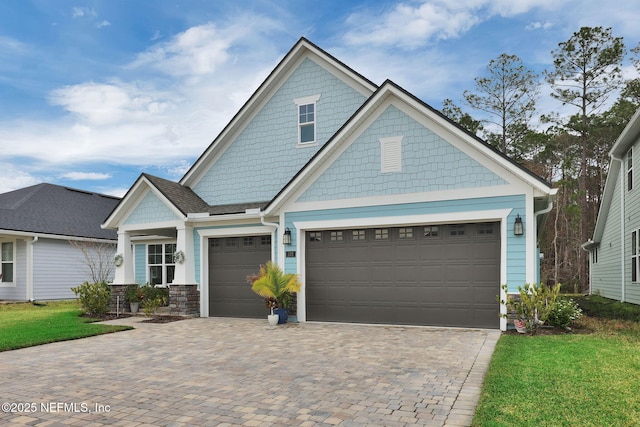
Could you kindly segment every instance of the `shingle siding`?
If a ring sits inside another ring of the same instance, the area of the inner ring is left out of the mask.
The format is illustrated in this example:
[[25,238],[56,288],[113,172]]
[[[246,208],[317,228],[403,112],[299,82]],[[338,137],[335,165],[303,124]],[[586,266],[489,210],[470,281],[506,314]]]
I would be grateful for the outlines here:
[[[504,180],[488,169],[394,106],[389,106],[341,155],[298,199],[298,202],[336,200],[385,195],[437,191],[466,188],[502,185],[507,184]],[[402,136],[402,168],[400,172],[383,173],[381,169],[381,157],[380,138]]]
[[179,217],[169,208],[150,190],[144,197],[143,199],[129,215],[124,223],[125,225],[134,224],[142,224],[153,223],[177,220]]
[[[268,200],[272,198],[339,128],[349,116],[355,112],[365,100],[365,97],[310,59],[305,59],[260,111],[197,184],[193,186],[194,191],[210,205],[216,205]],[[297,108],[293,101],[297,97],[321,94],[316,106],[316,132],[318,144],[310,147],[298,147],[298,125]]]

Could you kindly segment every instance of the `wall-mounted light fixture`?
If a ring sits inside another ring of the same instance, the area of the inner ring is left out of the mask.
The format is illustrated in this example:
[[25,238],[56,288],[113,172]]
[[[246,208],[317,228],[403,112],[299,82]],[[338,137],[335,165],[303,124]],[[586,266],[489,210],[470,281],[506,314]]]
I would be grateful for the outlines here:
[[516,217],[513,231],[514,235],[518,236],[523,235],[524,230],[523,229],[523,224],[522,219],[519,214]]
[[288,228],[286,228],[284,232],[282,240],[284,246],[285,245],[291,245],[292,241],[292,239],[291,230]]

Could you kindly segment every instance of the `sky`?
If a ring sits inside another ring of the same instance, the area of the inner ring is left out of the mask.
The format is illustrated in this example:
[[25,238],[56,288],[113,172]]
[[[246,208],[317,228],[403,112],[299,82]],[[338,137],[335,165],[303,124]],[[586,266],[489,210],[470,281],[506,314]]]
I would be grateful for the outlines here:
[[[503,53],[518,55],[527,68],[539,73],[552,68],[552,51],[583,26],[612,27],[614,36],[622,37],[628,49],[640,42],[640,1],[618,0],[612,8],[600,0],[414,0],[396,1],[328,0],[316,2],[297,0],[135,0],[1,0],[0,5],[0,193],[44,182],[121,197],[143,172],[178,181],[302,35],[378,85],[388,78],[438,110],[447,97],[462,106],[462,92],[474,89],[474,79],[485,74],[488,62]],[[563,106],[545,95],[545,87],[537,105],[540,112],[558,112]],[[625,71],[631,75],[633,67],[625,63]]]

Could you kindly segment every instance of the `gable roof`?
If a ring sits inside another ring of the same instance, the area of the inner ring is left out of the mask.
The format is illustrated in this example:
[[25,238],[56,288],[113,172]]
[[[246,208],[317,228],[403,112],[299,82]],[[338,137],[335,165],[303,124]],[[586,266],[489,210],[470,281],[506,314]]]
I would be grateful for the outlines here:
[[4,230],[8,231],[84,238],[107,239],[117,239],[117,234],[112,230],[104,230],[100,226],[103,219],[118,203],[120,199],[116,197],[45,183],[43,183],[6,193],[0,195],[0,231]]
[[590,241],[585,243],[586,247],[590,245],[601,241],[605,225],[609,216],[609,212],[622,165],[622,159],[627,152],[640,137],[640,109],[638,109],[632,117],[627,125],[616,140],[609,153],[611,159],[608,173],[603,193],[602,200],[595,226],[593,237]]
[[102,228],[117,228],[117,223],[126,213],[127,206],[130,201],[142,194],[145,188],[151,188],[160,195],[163,202],[186,218],[191,213],[207,213],[212,216],[217,215],[244,213],[247,209],[264,208],[268,203],[268,201],[260,201],[237,204],[219,205],[213,206],[208,204],[203,200],[190,188],[179,183],[145,173],[142,173],[130,189],[120,201],[105,218]]
[[556,193],[556,189],[551,188],[551,184],[484,141],[401,87],[390,80],[386,80],[378,89],[344,124],[331,138],[280,191],[271,201],[265,209],[268,215],[280,207],[289,195],[305,182],[309,175],[321,164],[325,162],[333,151],[368,117],[387,99],[392,96],[407,103],[470,144],[495,161],[543,194],[552,196]]
[[284,81],[284,77],[287,73],[291,72],[302,58],[311,55],[345,80],[349,80],[352,86],[368,98],[378,87],[372,82],[302,36],[298,41],[283,58],[264,81],[245,103],[209,146],[180,180],[180,184],[192,186],[197,182],[200,173],[204,171],[212,159],[225,148],[226,144],[233,140],[233,136],[242,129],[249,122],[249,118],[258,111]]

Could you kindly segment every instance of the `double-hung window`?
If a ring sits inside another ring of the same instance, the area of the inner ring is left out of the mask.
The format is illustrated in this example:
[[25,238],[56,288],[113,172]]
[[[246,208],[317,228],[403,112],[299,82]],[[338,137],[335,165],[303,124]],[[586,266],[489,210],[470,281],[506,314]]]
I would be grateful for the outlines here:
[[0,246],[0,282],[5,283],[14,283],[14,242],[3,242]]
[[174,255],[176,250],[176,243],[166,243],[164,244],[150,244],[147,248],[149,279],[149,283],[153,285],[163,285],[172,283],[175,275],[175,259]]
[[317,124],[317,114],[316,103],[319,99],[321,95],[314,95],[295,99],[293,100],[297,107],[298,125],[298,145],[315,145],[317,142],[316,132]]

